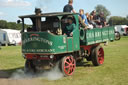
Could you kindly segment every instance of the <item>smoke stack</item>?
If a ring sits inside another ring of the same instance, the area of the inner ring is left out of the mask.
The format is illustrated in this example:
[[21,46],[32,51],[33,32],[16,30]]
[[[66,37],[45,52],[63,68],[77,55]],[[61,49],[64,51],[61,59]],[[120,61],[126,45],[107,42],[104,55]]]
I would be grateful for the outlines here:
[[41,15],[41,11],[42,12],[40,8],[35,8],[35,14],[37,15]]

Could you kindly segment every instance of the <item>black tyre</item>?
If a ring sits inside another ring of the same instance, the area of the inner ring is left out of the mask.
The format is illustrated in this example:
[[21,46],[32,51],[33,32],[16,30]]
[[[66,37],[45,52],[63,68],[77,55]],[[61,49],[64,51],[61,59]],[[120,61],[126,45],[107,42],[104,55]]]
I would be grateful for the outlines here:
[[95,47],[92,47],[91,50],[90,55],[87,57],[86,58],[87,61],[92,61],[93,51],[94,48],[95,50]]
[[98,66],[103,64],[104,62],[104,51],[102,47],[100,46],[95,47],[97,48],[93,48],[91,58],[92,58],[92,62],[94,66]]
[[60,68],[64,76],[70,76],[74,73],[76,66],[76,60],[71,56],[66,56],[62,58],[60,64]]
[[119,32],[115,32],[115,40],[120,40],[121,37]]
[[35,73],[36,71],[36,69],[34,65],[32,60],[26,60],[24,70],[25,73]]

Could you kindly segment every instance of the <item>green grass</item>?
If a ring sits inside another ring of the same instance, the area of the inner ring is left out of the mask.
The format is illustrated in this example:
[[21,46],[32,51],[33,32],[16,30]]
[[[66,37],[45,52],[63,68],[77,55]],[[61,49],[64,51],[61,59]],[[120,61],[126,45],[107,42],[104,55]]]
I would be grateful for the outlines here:
[[[105,61],[103,65],[102,66],[94,67],[90,62],[91,65],[79,66],[76,69],[74,75],[67,77],[62,78],[58,80],[52,81],[41,79],[39,80],[45,85],[128,85],[128,37],[122,37],[120,41],[118,41],[110,42],[108,46],[102,46],[104,47],[105,55]],[[24,65],[24,60],[21,55],[21,49],[18,45],[18,47],[2,47],[2,50],[0,50],[0,70],[4,70],[13,71],[18,68],[22,68]],[[14,70],[9,70],[12,69]]]
[[21,47],[19,46],[10,46],[6,47],[2,47],[2,49],[0,51],[0,70],[3,70],[8,72],[12,72],[16,70],[18,68],[23,68],[24,64],[24,60],[21,53]]

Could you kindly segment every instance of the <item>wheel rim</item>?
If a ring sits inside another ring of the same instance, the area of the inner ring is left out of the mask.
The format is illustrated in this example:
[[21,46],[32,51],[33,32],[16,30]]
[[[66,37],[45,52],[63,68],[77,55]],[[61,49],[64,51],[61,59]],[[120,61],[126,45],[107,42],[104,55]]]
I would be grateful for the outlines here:
[[103,48],[100,48],[98,52],[98,60],[99,64],[103,64],[104,60],[104,53]]
[[65,58],[64,61],[64,73],[69,76],[73,74],[74,71],[76,66],[75,61],[75,59],[73,57],[69,56]]

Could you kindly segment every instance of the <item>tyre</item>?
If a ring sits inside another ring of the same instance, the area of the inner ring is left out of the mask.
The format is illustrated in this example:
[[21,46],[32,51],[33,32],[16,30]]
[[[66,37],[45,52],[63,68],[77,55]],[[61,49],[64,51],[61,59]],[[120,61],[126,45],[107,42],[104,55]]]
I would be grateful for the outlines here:
[[104,51],[102,47],[100,46],[95,47],[97,48],[92,49],[92,55],[91,56],[93,65],[96,66],[102,65],[104,62]]
[[115,40],[120,40],[121,37],[119,32],[115,32]]
[[72,57],[74,56],[69,55],[71,56],[66,56],[62,58],[60,64],[60,68],[64,76],[70,76],[74,73],[76,66],[76,60]]
[[36,71],[35,67],[32,60],[26,60],[24,70],[25,73],[35,73]]
[[93,49],[96,47],[92,47],[91,50],[90,55],[87,57],[86,58],[87,61],[92,61]]

